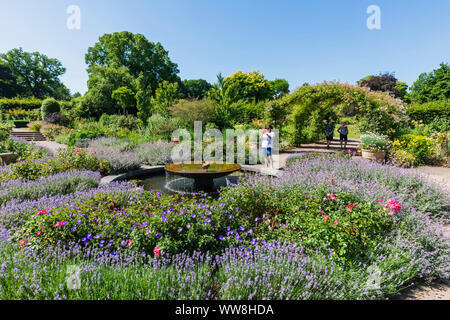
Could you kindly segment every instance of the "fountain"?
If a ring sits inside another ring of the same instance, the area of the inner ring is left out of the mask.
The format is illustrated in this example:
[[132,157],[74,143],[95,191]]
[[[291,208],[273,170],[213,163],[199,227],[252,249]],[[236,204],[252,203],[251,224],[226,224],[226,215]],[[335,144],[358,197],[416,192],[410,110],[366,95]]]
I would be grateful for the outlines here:
[[166,172],[174,175],[192,179],[194,180],[194,185],[195,189],[208,192],[214,190],[214,179],[226,176],[232,173],[241,169],[241,166],[238,164],[226,163],[203,163],[186,162],[182,163],[175,163],[167,164],[164,168]]

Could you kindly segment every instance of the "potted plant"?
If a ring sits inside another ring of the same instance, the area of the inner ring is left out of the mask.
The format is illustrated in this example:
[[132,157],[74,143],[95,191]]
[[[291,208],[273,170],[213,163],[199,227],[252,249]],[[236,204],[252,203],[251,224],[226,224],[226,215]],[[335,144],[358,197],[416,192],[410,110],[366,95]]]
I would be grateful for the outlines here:
[[361,136],[361,144],[362,158],[370,159],[379,162],[383,162],[386,156],[386,151],[389,147],[389,141],[387,137],[383,135],[372,133],[368,133]]

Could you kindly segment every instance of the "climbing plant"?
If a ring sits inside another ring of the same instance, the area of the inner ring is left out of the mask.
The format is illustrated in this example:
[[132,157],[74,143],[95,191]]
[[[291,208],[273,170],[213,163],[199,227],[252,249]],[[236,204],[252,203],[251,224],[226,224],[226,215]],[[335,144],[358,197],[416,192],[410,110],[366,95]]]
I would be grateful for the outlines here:
[[288,124],[294,128],[294,143],[298,144],[312,141],[320,139],[323,135],[325,125],[327,121],[336,121],[341,114],[346,110],[352,109],[360,124],[360,128],[361,132],[373,132],[387,135],[392,137],[396,135],[396,130],[402,127],[407,122],[406,108],[401,100],[394,98],[387,93],[370,91],[369,89],[351,85],[334,82],[325,82],[314,86],[308,85],[303,86],[285,97],[279,102],[281,107],[290,114],[287,118]]

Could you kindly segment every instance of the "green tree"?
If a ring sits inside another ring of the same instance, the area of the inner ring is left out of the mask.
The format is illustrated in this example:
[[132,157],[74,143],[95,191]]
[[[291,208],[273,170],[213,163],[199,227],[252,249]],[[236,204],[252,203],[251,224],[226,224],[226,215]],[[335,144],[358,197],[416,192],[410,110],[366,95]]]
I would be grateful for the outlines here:
[[439,68],[434,70],[429,73],[424,73],[420,74],[418,78],[411,87],[410,97],[413,102],[423,103],[433,101],[450,99],[450,66],[446,63],[441,63]]
[[112,92],[112,97],[122,109],[124,115],[127,114],[127,110],[131,109],[135,109],[136,104],[135,93],[130,89],[126,87],[120,87]]
[[[371,75],[364,78],[358,81],[357,82],[359,86],[364,87],[368,87],[370,90],[375,91],[386,92],[392,95],[397,98],[400,98],[401,96],[399,89],[402,85],[398,85],[398,82],[394,74],[388,73],[377,75]],[[406,88],[408,87],[404,88],[406,94]]]
[[272,81],[270,81],[270,82],[273,91],[276,98],[281,97],[289,93],[289,84],[287,80],[283,79],[276,79]]
[[180,87],[180,91],[182,96],[182,98],[195,99],[202,99],[206,96],[208,92],[212,87],[212,85],[205,80],[203,79],[200,79],[196,80],[183,80]]
[[[88,81],[88,91],[78,104],[78,115],[85,117],[90,117],[99,118],[103,113],[110,114],[114,114],[119,113],[123,110],[123,106],[118,103],[119,102],[112,97],[114,91],[122,87],[125,87],[132,91],[134,96],[137,91],[137,82],[126,67],[118,67],[114,66],[93,66],[91,70],[95,70],[91,74]],[[130,105],[127,111],[132,114],[136,114],[136,103]]]
[[130,32],[124,31],[111,34],[104,34],[93,47],[88,48],[88,52],[85,57],[88,68],[89,77],[94,76],[97,70],[96,66],[113,66],[117,68],[123,67],[127,68],[131,76],[136,79],[142,75],[141,83],[141,87],[153,94],[161,81],[175,82],[179,81],[178,74],[178,66],[169,59],[168,53],[159,42],[154,44],[141,34],[134,34]]
[[59,78],[66,70],[57,59],[50,58],[45,55],[38,52],[25,52],[21,48],[17,49],[13,49],[4,54],[0,54],[0,60],[8,65],[12,77],[20,88],[21,92],[28,96],[33,96],[40,99],[47,97],[66,100],[70,99],[70,92],[62,83]]
[[7,63],[0,61],[0,98],[12,98],[19,95],[24,93],[23,89],[17,83],[17,79],[12,73]]
[[171,108],[179,101],[180,96],[178,83],[170,83],[167,81],[163,81],[156,90],[155,97],[151,99],[151,104],[153,111],[165,117],[167,117]]
[[270,81],[265,79],[264,75],[259,73],[259,71],[254,71],[246,73],[239,71],[226,78],[223,84],[223,90],[225,95],[229,97],[232,102],[243,100],[249,102],[253,101],[256,102],[272,99],[274,94],[273,88]]

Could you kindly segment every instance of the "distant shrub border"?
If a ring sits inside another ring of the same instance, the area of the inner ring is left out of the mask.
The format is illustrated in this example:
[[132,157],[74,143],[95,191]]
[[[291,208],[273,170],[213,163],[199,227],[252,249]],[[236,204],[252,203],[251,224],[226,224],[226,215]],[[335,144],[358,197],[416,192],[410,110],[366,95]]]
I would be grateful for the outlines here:
[[421,120],[426,124],[430,123],[437,118],[444,118],[450,120],[450,100],[443,100],[439,101],[436,101],[423,104],[418,104],[413,106],[409,108],[407,112],[409,117],[417,121]]

